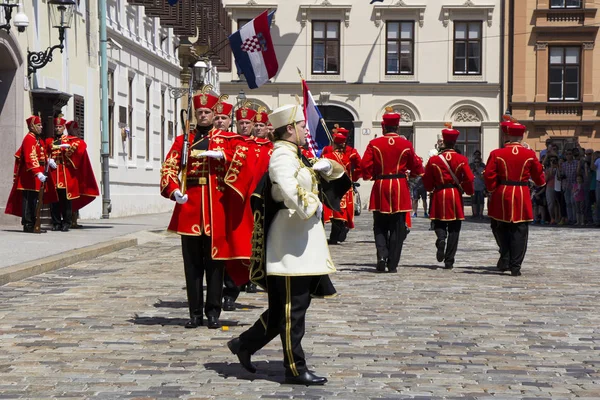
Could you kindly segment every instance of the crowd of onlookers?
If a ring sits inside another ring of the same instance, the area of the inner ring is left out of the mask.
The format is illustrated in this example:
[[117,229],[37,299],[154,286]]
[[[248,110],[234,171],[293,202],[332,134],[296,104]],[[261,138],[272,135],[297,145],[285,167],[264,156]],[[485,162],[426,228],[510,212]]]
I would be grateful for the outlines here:
[[[548,139],[546,143],[546,149],[541,151],[539,157],[544,169],[547,184],[541,188],[531,186],[532,201],[535,219],[532,223],[543,225],[600,226],[600,156],[600,151],[578,147],[565,148],[561,153],[557,144]],[[486,191],[483,176],[485,165],[481,156],[481,152],[477,150],[472,154],[470,166],[475,178],[474,183],[474,194],[471,198],[472,219],[484,219],[485,198],[489,197]],[[413,201],[413,217],[417,216],[418,201],[422,198],[425,211],[427,207],[425,189],[420,190],[418,182],[411,186]],[[527,147],[526,143],[522,144]]]

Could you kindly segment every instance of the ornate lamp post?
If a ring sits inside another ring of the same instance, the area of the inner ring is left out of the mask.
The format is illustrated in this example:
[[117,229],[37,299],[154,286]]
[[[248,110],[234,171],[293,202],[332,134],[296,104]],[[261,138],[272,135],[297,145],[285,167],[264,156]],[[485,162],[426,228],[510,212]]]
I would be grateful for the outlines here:
[[64,48],[64,43],[65,30],[70,28],[73,16],[75,1],[73,0],[52,0],[48,1],[51,12],[51,19],[53,26],[59,30],[59,39],[60,43],[51,47],[48,47],[45,51],[33,52],[28,51],[28,77],[37,70],[44,67],[53,60],[53,51],[60,48],[61,54]]
[[12,13],[14,8],[19,7],[19,11],[15,17],[14,24],[19,32],[24,32],[25,28],[28,26],[29,22],[27,17],[24,13],[22,9],[23,5],[19,3],[19,0],[0,0],[0,5],[3,9],[6,23],[0,26],[0,29],[4,29],[8,33],[10,30],[11,26],[10,22],[12,18]]
[[[189,67],[193,69],[193,88],[195,89],[199,88],[204,85],[204,81],[206,74],[208,65],[204,60],[200,60]],[[171,87],[169,90],[170,97],[175,99],[179,98],[185,95],[189,92],[189,88],[183,87]]]

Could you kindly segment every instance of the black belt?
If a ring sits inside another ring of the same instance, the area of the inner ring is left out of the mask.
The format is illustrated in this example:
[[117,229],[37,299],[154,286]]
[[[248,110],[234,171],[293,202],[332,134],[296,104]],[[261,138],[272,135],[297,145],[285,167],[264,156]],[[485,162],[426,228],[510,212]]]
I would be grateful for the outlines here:
[[398,174],[381,175],[377,175],[375,178],[376,180],[393,179],[397,179],[406,178],[406,174],[400,173]]
[[500,183],[500,185],[513,186],[528,186],[528,182],[517,181],[505,180],[501,180]]
[[275,208],[278,210],[282,210],[289,209],[285,204],[284,202],[279,202],[275,203]]
[[196,178],[187,178],[186,183],[186,184],[188,187],[197,186],[203,186],[208,184],[208,178],[206,177],[200,177]]
[[435,190],[440,190],[450,188],[458,188],[456,184],[448,183],[450,184],[437,185],[435,188]]

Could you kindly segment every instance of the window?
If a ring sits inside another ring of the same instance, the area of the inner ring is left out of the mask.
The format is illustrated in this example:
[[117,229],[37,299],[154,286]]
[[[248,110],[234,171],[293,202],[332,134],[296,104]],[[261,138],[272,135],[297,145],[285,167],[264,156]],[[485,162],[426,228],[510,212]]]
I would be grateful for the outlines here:
[[312,26],[312,74],[340,74],[340,21],[313,21]]
[[109,157],[114,159],[114,105],[115,107],[114,98],[114,71],[109,71],[108,74],[108,131],[109,153]]
[[150,96],[151,86],[148,84],[146,87],[146,162],[150,162],[150,153],[151,131],[150,121],[151,115],[151,100]]
[[455,146],[456,150],[469,159],[469,162],[473,162],[473,154],[476,150],[481,152],[481,131],[480,127],[455,127],[460,133]]
[[400,126],[398,134],[401,135],[405,136],[407,140],[411,142],[414,147],[414,128],[411,126]]
[[580,47],[551,47],[549,54],[549,100],[554,101],[579,101],[581,68],[580,61]]
[[133,149],[133,83],[134,77],[129,77],[128,86],[128,126],[129,130],[128,141],[128,159],[131,160],[133,159],[133,153],[132,155]]
[[83,96],[74,95],[74,121],[78,122],[79,130],[79,137],[85,140],[85,101]]
[[410,75],[414,74],[414,22],[410,21],[389,21],[386,25],[386,75],[394,75],[405,74]]
[[237,22],[238,31],[240,29],[246,24],[252,20],[250,19],[238,19]]
[[582,6],[582,0],[551,0],[550,8],[581,8]]
[[166,119],[165,116],[166,112],[165,103],[165,90],[161,91],[161,124],[160,129],[161,151],[161,162],[164,162],[165,152],[165,123]]
[[454,27],[454,75],[481,75],[482,45],[481,37],[482,29],[482,23],[479,21],[474,21],[470,22],[455,22]]

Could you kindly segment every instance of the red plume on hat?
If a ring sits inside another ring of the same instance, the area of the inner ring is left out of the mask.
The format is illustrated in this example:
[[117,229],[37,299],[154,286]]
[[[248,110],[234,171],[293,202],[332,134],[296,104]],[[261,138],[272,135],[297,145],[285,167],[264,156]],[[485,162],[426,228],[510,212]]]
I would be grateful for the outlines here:
[[446,128],[442,130],[442,135],[444,142],[447,142],[452,143],[456,142],[460,133],[457,129],[453,129],[452,124],[451,122],[448,122],[444,124]]

